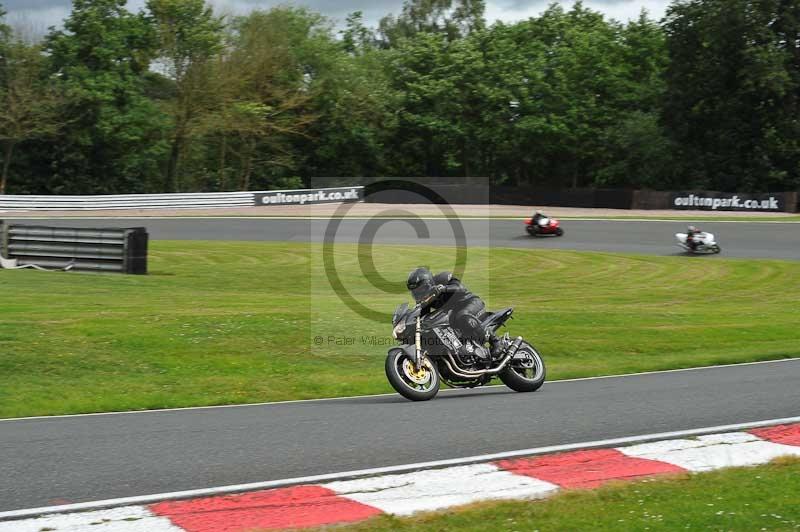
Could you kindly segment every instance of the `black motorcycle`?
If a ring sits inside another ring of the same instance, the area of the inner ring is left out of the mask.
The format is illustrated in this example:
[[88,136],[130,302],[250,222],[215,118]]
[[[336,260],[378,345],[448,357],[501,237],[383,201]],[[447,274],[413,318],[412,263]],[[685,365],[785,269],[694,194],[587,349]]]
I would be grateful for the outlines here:
[[463,340],[450,324],[450,310],[437,310],[422,317],[420,305],[409,309],[408,303],[404,303],[398,307],[393,316],[393,337],[402,343],[389,350],[385,365],[386,375],[393,388],[405,398],[415,401],[429,400],[437,395],[442,381],[450,387],[461,388],[472,388],[486,385],[497,375],[506,386],[517,392],[532,392],[540,388],[545,381],[546,369],[542,358],[535,348],[520,336],[512,340],[507,333],[499,338],[496,331],[512,317],[513,308],[507,308],[495,313],[486,313],[481,318],[489,347],[472,340]]

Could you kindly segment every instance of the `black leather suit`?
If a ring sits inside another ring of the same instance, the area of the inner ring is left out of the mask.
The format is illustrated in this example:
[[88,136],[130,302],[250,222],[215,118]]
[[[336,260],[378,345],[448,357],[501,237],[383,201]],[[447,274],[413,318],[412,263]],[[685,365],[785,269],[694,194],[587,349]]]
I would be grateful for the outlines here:
[[485,339],[485,332],[480,322],[480,318],[485,310],[485,303],[449,272],[444,272],[434,276],[434,284],[444,287],[440,294],[423,306],[423,313],[441,309],[445,311],[452,310],[450,317],[450,324],[461,332],[464,339],[471,339],[482,345]]
[[698,234],[699,235],[703,232],[699,230],[690,231],[687,232],[687,245],[693,250],[697,249],[698,243],[695,238]]

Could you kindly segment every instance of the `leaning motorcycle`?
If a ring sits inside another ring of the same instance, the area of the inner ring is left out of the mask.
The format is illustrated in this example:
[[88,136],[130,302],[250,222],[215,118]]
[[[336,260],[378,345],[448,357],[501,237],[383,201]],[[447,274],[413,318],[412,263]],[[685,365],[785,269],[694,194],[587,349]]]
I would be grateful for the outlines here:
[[531,236],[545,236],[549,235],[559,237],[564,235],[564,230],[560,227],[560,223],[556,218],[544,217],[537,221],[532,218],[525,219],[525,225],[527,233]]
[[[419,305],[411,308],[405,303],[398,307],[393,316],[393,336],[401,344],[390,349],[385,362],[386,375],[393,388],[402,396],[413,401],[430,400],[436,396],[442,382],[453,388],[472,388],[487,385],[496,375],[507,386],[516,392],[532,392],[538,390],[545,381],[546,371],[544,361],[535,347],[518,336],[512,340],[508,334],[498,338],[496,331],[512,317],[513,308],[509,307],[497,312],[483,314],[482,326],[486,333],[486,341],[482,344],[471,339],[465,341],[450,324],[450,310],[440,309],[423,316]],[[495,349],[485,346],[487,341]]]
[[721,247],[717,244],[714,233],[701,232],[693,237],[696,246],[693,249],[688,243],[688,237],[686,233],[676,233],[675,236],[679,247],[688,253],[701,254],[717,254],[721,252]]

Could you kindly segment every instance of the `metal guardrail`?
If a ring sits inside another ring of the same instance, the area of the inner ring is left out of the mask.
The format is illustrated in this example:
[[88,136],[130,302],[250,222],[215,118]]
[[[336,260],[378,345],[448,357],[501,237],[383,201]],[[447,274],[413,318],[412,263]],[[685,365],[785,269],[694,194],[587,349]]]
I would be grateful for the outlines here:
[[5,257],[16,261],[20,267],[33,266],[49,269],[68,269],[81,271],[112,272],[131,274],[147,274],[147,258],[148,234],[145,228],[104,229],[64,228],[10,224],[1,224],[0,229],[0,249]]
[[0,196],[0,209],[15,210],[108,210],[131,209],[181,208],[226,207],[249,206],[254,205],[254,192],[233,192],[229,193],[167,194],[136,195],[76,196],[36,196],[32,195],[16,196],[10,195]]
[[151,209],[167,208],[172,209],[242,207],[280,205],[298,205],[360,201],[363,197],[363,186],[295,190],[170,194],[143,194],[84,196],[1,195],[0,196],[0,211],[46,210],[57,211]]

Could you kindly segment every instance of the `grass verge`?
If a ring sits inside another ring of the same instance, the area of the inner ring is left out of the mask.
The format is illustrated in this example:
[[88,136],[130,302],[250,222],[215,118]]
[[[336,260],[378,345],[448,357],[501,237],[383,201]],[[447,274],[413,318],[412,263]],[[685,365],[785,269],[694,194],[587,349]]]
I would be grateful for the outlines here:
[[524,501],[483,503],[469,507],[404,519],[384,516],[353,526],[337,527],[333,529],[343,532],[420,531],[542,531],[665,531],[684,530],[771,531],[800,529],[800,459],[780,459],[768,465],[751,468],[735,468],[700,474],[686,474],[663,479],[614,484],[594,490],[564,492],[544,501]]
[[[385,317],[375,322],[350,311],[331,289],[322,270],[319,245],[282,243],[154,242],[151,255],[151,274],[144,277],[0,270],[0,417],[11,417],[286,400],[390,392],[382,367],[391,328]],[[517,319],[510,322],[510,332],[528,338],[543,352],[552,379],[614,374],[800,356],[797,329],[800,294],[800,262],[643,256],[582,252],[470,248],[463,280],[493,308],[513,304]],[[386,314],[405,299],[404,282],[407,272],[422,263],[439,270],[453,269],[451,248],[375,245],[370,264],[366,249],[337,244],[334,255],[341,281],[355,300]],[[377,275],[399,283],[388,287]]]

